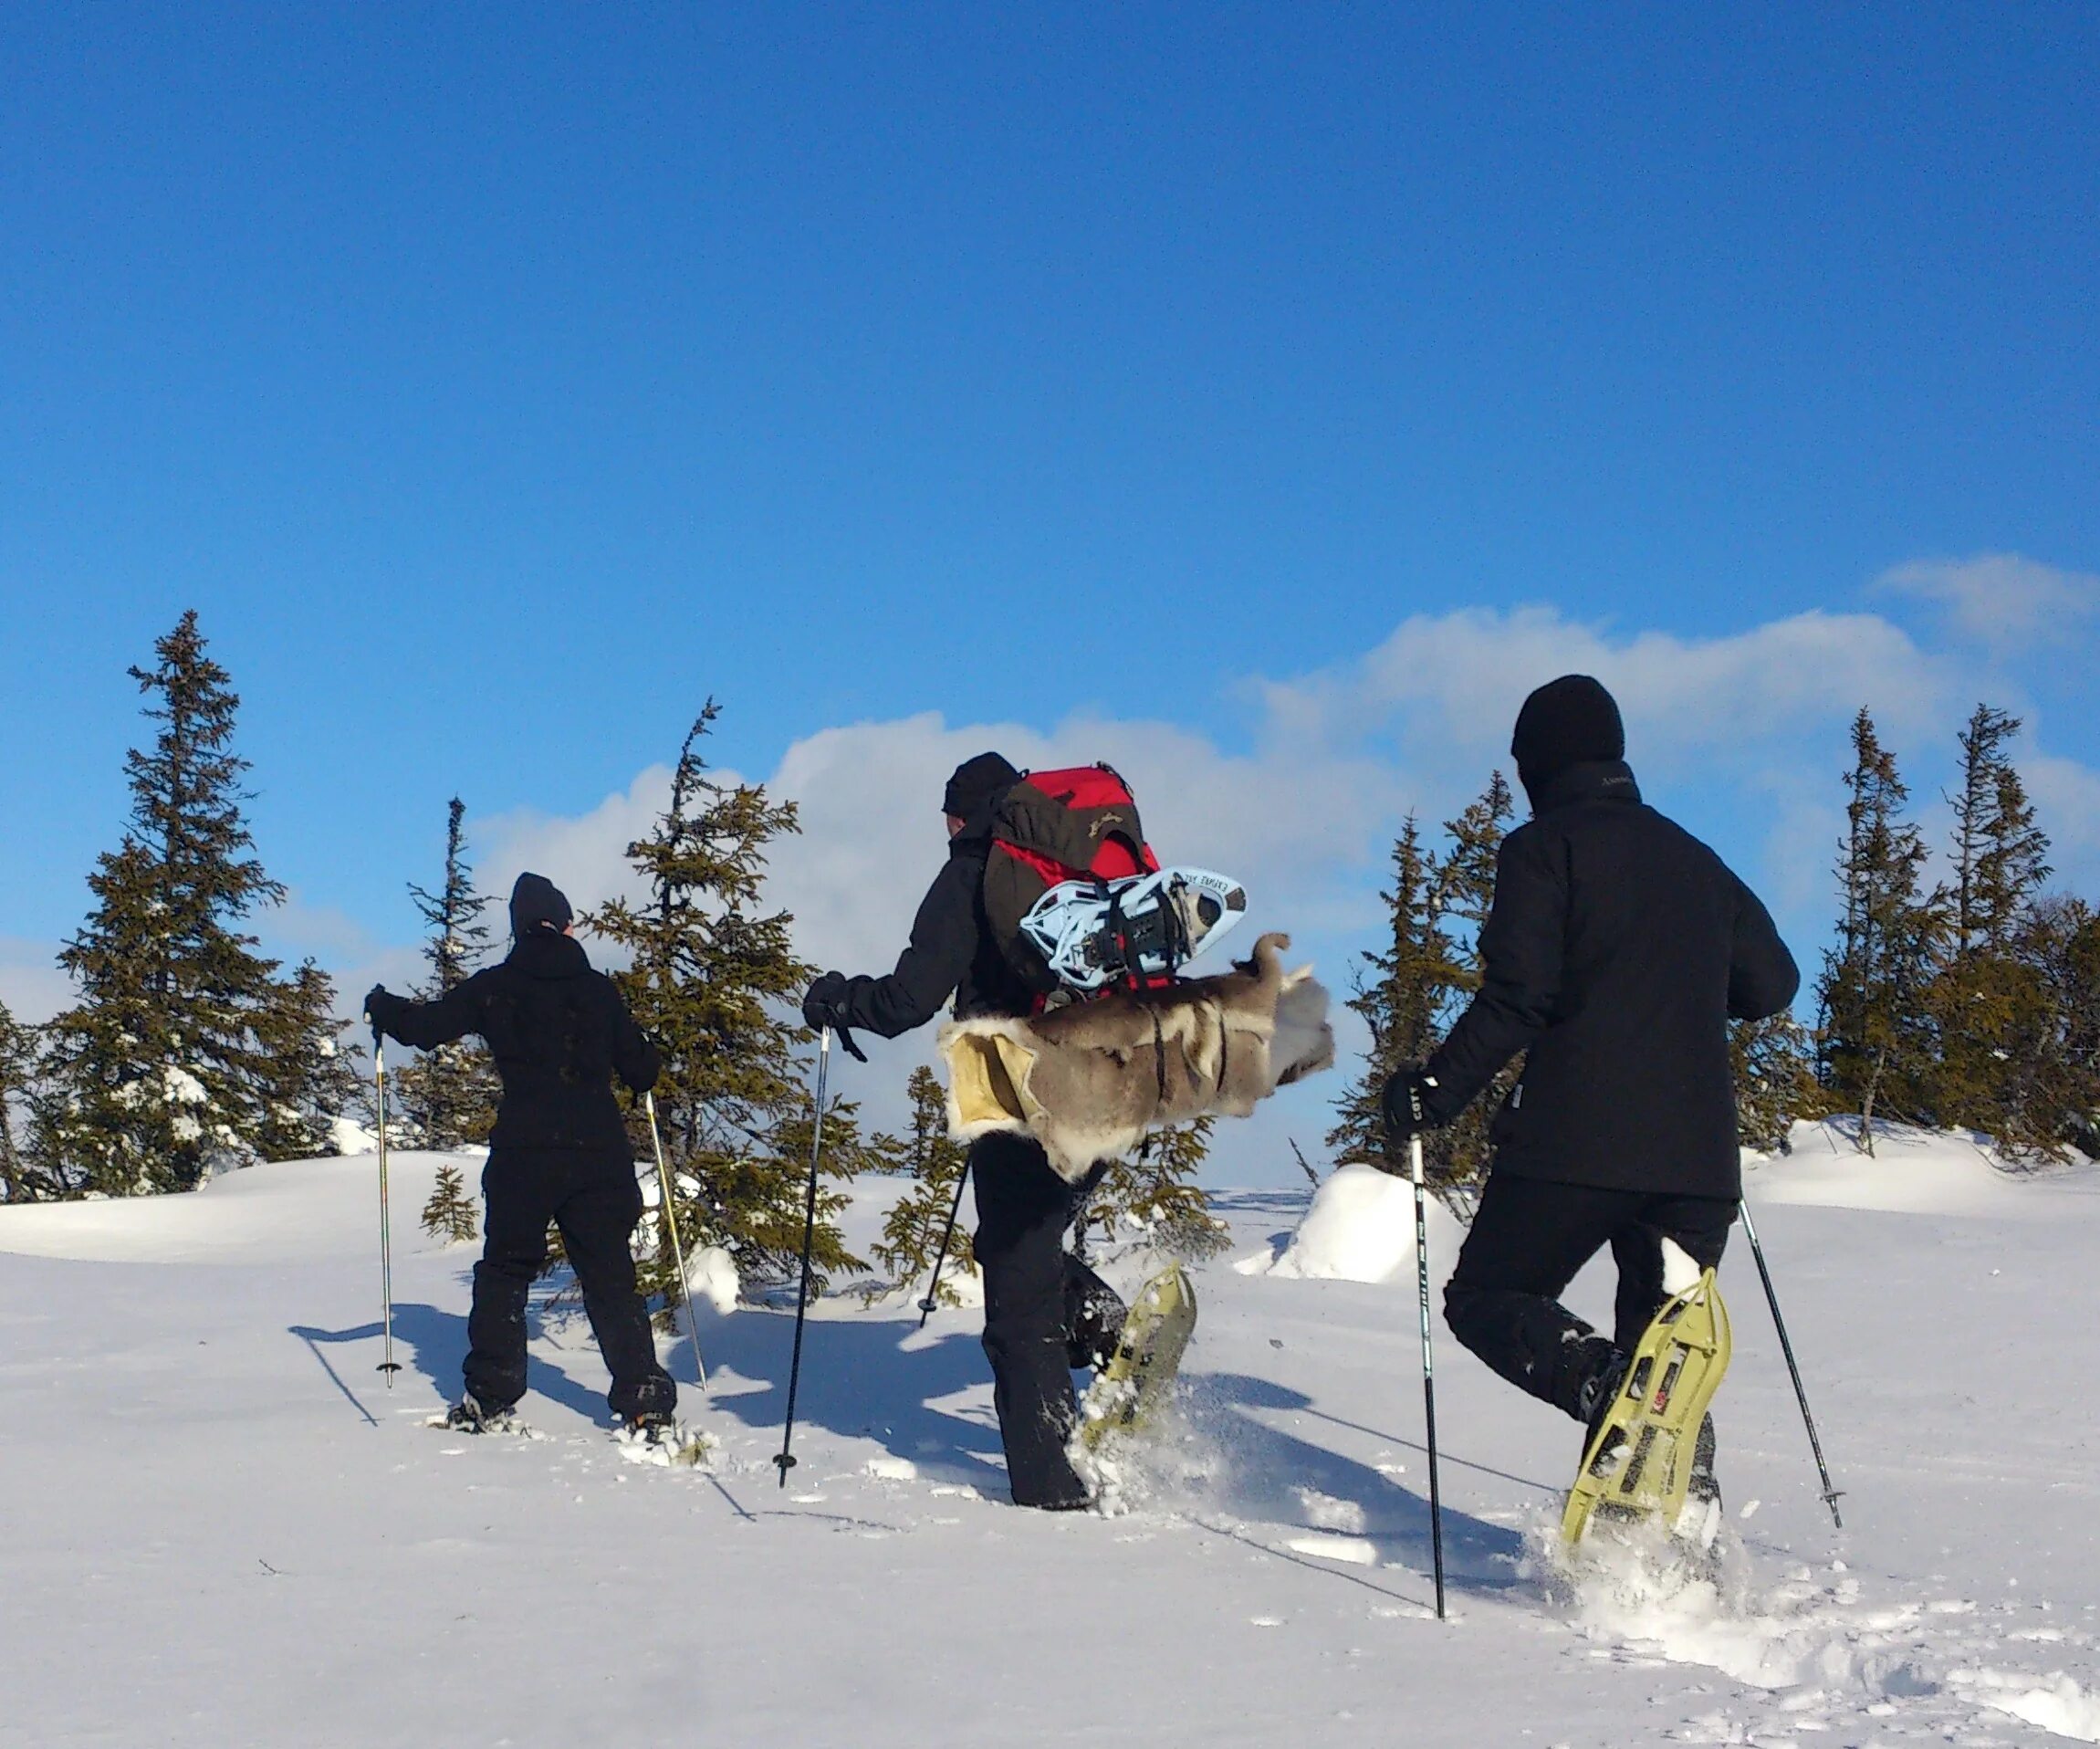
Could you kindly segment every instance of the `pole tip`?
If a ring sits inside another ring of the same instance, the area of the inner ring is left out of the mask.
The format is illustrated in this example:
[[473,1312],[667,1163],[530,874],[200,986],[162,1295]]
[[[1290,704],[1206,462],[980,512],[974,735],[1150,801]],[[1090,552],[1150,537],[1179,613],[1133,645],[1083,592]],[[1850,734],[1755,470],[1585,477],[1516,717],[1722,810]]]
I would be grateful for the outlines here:
[[798,1461],[793,1455],[784,1452],[774,1457],[772,1461],[779,1471],[779,1484],[784,1490],[788,1477],[788,1471],[797,1464]]

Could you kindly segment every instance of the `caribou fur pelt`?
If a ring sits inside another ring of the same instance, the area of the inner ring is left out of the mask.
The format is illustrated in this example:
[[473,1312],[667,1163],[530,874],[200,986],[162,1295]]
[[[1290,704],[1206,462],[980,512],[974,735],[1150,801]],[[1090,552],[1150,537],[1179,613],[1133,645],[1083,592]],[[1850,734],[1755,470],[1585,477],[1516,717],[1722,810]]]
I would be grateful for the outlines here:
[[1094,1162],[1121,1157],[1150,1131],[1211,1114],[1244,1116],[1278,1087],[1332,1065],[1334,1054],[1327,991],[1306,967],[1286,972],[1280,960],[1290,937],[1269,933],[1228,974],[1185,980],[1156,991],[1117,992],[1029,1019],[976,1019],[944,1026],[938,1043],[950,1071],[948,1109],[951,1134],[964,1141],[998,1130],[1030,1135],[1043,1146],[1053,1168],[1070,1182],[1081,1180]]

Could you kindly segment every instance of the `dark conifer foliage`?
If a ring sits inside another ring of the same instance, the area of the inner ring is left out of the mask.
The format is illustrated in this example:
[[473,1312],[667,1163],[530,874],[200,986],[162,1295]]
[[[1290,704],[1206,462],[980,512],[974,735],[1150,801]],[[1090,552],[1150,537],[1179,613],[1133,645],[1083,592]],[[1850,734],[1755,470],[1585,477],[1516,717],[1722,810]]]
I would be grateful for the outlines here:
[[1208,1196],[1196,1178],[1209,1148],[1216,1118],[1207,1115],[1151,1135],[1134,1156],[1115,1160],[1087,1199],[1081,1217],[1082,1242],[1089,1230],[1108,1244],[1131,1244],[1183,1261],[1198,1262],[1218,1254],[1230,1245],[1228,1228],[1211,1212]]
[[[747,1285],[785,1281],[799,1262],[812,1126],[810,1035],[794,1017],[793,1005],[812,972],[792,951],[789,915],[764,907],[768,845],[799,828],[794,804],[773,802],[762,786],[712,780],[699,747],[719,713],[710,700],[688,734],[676,764],[669,805],[648,835],[627,848],[646,895],[637,904],[616,898],[584,920],[589,927],[631,953],[630,968],[613,975],[639,1023],[655,1038],[665,1058],[655,1096],[666,1155],[679,1190],[678,1221],[687,1246],[718,1244],[731,1253]],[[844,1199],[833,1186],[883,1157],[860,1136],[855,1104],[833,1096],[824,1117],[823,1189],[812,1258],[813,1281],[862,1264],[848,1252],[836,1219]],[[674,1265],[663,1246],[643,1272],[651,1290],[676,1294]],[[636,1133],[637,1158],[648,1157],[648,1137]]]
[[[397,1083],[403,1115],[416,1141],[424,1147],[444,1150],[487,1140],[500,1091],[486,1046],[472,1036],[429,1051],[398,1072]],[[423,950],[431,973],[414,993],[420,1000],[435,1001],[464,982],[487,950],[490,930],[480,919],[492,899],[474,889],[463,828],[464,804],[457,796],[449,802],[444,878],[436,893],[411,884],[409,891],[430,932]]]
[[63,1185],[43,1168],[34,1149],[27,1119],[37,1099],[41,1073],[42,1048],[39,1029],[19,1021],[4,1001],[0,1001],[0,1200],[11,1202],[48,1199],[63,1193]]
[[[1440,1042],[1482,980],[1478,935],[1493,904],[1497,855],[1517,812],[1510,786],[1498,770],[1481,795],[1444,826],[1446,846],[1441,852],[1425,847],[1416,822],[1410,816],[1393,851],[1394,885],[1384,895],[1390,930],[1381,951],[1363,954],[1351,1006],[1369,1025],[1373,1042],[1362,1073],[1343,1097],[1340,1121],[1326,1140],[1339,1161],[1397,1167],[1387,1158],[1379,1101],[1386,1079],[1401,1066],[1423,1062]],[[1488,1124],[1521,1073],[1521,1059],[1508,1067],[1455,1126],[1425,1136],[1425,1172],[1441,1196],[1462,1212],[1468,1211],[1489,1160]]]
[[1892,754],[1881,745],[1871,715],[1863,707],[1852,727],[1854,762],[1846,776],[1846,828],[1837,869],[1843,905],[1837,941],[1826,953],[1818,988],[1820,1009],[1819,1079],[1834,1110],[1860,1114],[1859,1146],[1871,1154],[1875,1118],[1931,1123],[1938,1103],[1938,1042],[1929,996],[1950,921],[1943,895],[1922,889],[1927,850],[1917,828],[1902,812],[1909,796]]
[[1762,1021],[1732,1022],[1729,1030],[1730,1055],[1738,1117],[1738,1138],[1742,1147],[1768,1154],[1789,1152],[1792,1124],[1823,1115],[1827,1106],[1815,1077],[1813,1036],[1789,1011]]
[[37,1103],[39,1152],[68,1189],[118,1194],[191,1189],[220,1166],[321,1152],[349,1083],[329,979],[308,962],[285,978],[238,924],[284,895],[256,857],[242,808],[246,764],[232,749],[238,702],[225,670],[210,658],[193,611],[156,644],[154,666],[131,669],[157,729],[151,748],[127,755],[131,818],[120,848],[102,856],[89,882],[97,907],[59,957],[81,1000],[49,1025],[49,1079]]
[[468,1191],[462,1169],[449,1163],[440,1168],[434,1189],[421,1214],[421,1226],[426,1233],[452,1243],[469,1241],[479,1236],[481,1213],[478,1200]]
[[[929,1280],[966,1160],[966,1147],[948,1136],[945,1094],[931,1067],[922,1064],[912,1071],[905,1088],[910,1104],[909,1131],[899,1150],[900,1162],[912,1177],[912,1188],[893,1205],[884,1223],[883,1239],[872,1250],[885,1280],[872,1291],[878,1294]],[[950,1239],[939,1296],[943,1304],[958,1304],[962,1300],[953,1283],[976,1269],[966,1210]]]

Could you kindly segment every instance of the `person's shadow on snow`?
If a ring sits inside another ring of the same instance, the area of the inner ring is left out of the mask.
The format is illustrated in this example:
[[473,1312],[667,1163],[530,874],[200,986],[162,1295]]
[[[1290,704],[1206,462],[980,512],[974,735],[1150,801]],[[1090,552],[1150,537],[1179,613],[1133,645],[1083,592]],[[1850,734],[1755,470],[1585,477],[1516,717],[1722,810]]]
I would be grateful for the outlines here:
[[[989,1381],[989,1368],[974,1331],[933,1328],[924,1340],[904,1344],[918,1332],[915,1314],[892,1319],[814,1320],[806,1328],[797,1408],[798,1425],[875,1442],[924,1472],[938,1469],[990,1494],[1004,1495],[1007,1483],[997,1426],[931,1407],[932,1401]],[[778,1435],[781,1429],[794,1333],[793,1314],[744,1307],[702,1325],[706,1364],[722,1390],[707,1398],[709,1411]],[[692,1391],[690,1360],[679,1373],[682,1392]],[[682,1339],[676,1346],[687,1356],[691,1347]]]
[[[463,1388],[462,1367],[468,1346],[465,1316],[423,1303],[401,1301],[392,1306],[392,1330],[396,1362],[426,1378],[447,1403],[455,1399]],[[335,1387],[369,1422],[379,1423],[356,1387],[365,1365],[377,1366],[385,1331],[377,1320],[340,1331],[304,1325],[289,1326],[289,1334],[304,1342]],[[560,1404],[596,1422],[608,1419],[605,1397],[569,1377],[561,1368],[528,1351],[527,1420],[533,1394]],[[549,1308],[542,1301],[528,1309],[528,1320],[542,1321]],[[330,1348],[344,1349],[341,1367],[329,1354]]]
[[[1251,1410],[1294,1412],[1327,1421],[1308,1397],[1274,1381],[1245,1374],[1189,1371],[1181,1377],[1183,1411],[1200,1440],[1221,1453],[1225,1461],[1215,1483],[1217,1503],[1236,1515],[1268,1523],[1304,1524],[1309,1534],[1326,1529],[1363,1536],[1426,1574],[1431,1570],[1433,1556],[1429,1503],[1404,1482],[1259,1419]],[[1520,1531],[1479,1519],[1446,1504],[1442,1513],[1447,1575],[1451,1585],[1472,1590],[1502,1590],[1516,1583],[1524,1542]],[[1311,1491],[1356,1509],[1343,1523],[1314,1524],[1301,1491]],[[1321,1570],[1346,1573],[1322,1561],[1310,1562]]]

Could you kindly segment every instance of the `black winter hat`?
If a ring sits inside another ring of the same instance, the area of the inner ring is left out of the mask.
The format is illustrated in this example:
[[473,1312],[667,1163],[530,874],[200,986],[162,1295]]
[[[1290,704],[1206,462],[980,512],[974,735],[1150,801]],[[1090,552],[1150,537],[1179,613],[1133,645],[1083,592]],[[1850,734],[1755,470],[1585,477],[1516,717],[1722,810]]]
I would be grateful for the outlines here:
[[1625,749],[1623,721],[1615,700],[1601,683],[1587,675],[1565,675],[1531,693],[1518,715],[1511,748],[1520,779],[1529,792],[1576,764],[1623,759]]
[[1005,758],[996,752],[986,752],[959,764],[944,789],[943,812],[966,820],[972,819],[996,798],[1019,780],[1020,774]]
[[545,926],[559,934],[572,922],[573,913],[568,898],[546,877],[529,872],[519,874],[508,903],[513,936],[521,940],[535,929]]

